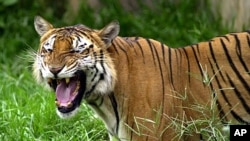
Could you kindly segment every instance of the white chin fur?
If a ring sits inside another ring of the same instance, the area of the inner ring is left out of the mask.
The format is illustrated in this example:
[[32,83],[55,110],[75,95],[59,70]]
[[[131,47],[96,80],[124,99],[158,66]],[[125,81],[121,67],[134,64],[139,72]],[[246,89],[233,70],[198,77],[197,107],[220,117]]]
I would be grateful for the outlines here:
[[78,107],[72,111],[68,113],[61,113],[56,107],[56,112],[59,117],[63,119],[65,119],[73,117],[75,114],[76,116],[77,111],[78,113],[78,108],[80,107]]

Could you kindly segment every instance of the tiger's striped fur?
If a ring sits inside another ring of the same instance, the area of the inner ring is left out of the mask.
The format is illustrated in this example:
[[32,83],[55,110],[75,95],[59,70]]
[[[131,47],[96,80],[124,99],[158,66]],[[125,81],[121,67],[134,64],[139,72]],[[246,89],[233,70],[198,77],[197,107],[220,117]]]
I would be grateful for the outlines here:
[[[171,48],[157,41],[140,37],[129,37],[125,38],[117,36],[119,32],[119,26],[117,22],[113,22],[106,26],[100,30],[94,30],[84,26],[80,25],[59,28],[55,28],[41,17],[36,17],[35,22],[36,31],[41,35],[40,46],[34,64],[34,75],[38,80],[45,81],[56,91],[57,103],[57,112],[62,117],[70,116],[80,105],[82,98],[98,114],[105,124],[111,138],[114,136],[121,140],[162,140],[166,141],[175,140],[200,140],[199,135],[191,136],[183,136],[180,138],[176,138],[177,134],[174,127],[170,125],[173,120],[180,121],[189,121],[206,117],[209,118],[212,116],[209,110],[198,110],[193,107],[201,105],[205,107],[210,105],[215,100],[217,113],[223,123],[237,123],[250,124],[250,77],[249,73],[250,65],[247,63],[250,62],[250,32],[234,33],[214,38],[208,41],[181,48]],[[70,78],[68,84],[66,78]],[[70,92],[74,90],[79,92]]]

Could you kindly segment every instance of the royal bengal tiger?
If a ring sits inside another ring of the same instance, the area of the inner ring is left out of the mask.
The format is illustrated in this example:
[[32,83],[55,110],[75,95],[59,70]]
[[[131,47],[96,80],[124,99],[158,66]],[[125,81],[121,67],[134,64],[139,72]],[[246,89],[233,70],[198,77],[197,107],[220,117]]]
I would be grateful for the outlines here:
[[[40,46],[34,58],[33,73],[38,82],[45,82],[55,91],[57,111],[58,115],[63,118],[72,116],[80,106],[83,100],[102,120],[105,124],[111,140],[115,138],[122,141],[128,140],[132,141],[155,140],[167,141],[174,140],[200,140],[202,136],[198,132],[188,135],[182,134],[178,137],[180,130],[174,126],[179,122],[184,128],[188,126],[188,123],[207,117],[208,119],[218,116],[222,123],[237,123],[250,124],[250,50],[250,32],[232,33],[222,36],[214,38],[206,42],[202,42],[181,48],[171,48],[158,41],[151,39],[139,37],[122,37],[118,36],[120,28],[118,21],[114,21],[99,30],[92,29],[84,25],[77,25],[58,28],[54,28],[49,22],[36,15],[34,23],[37,33],[41,36],[40,41]],[[216,113],[212,114],[214,109]],[[217,106],[210,106],[213,104]]]

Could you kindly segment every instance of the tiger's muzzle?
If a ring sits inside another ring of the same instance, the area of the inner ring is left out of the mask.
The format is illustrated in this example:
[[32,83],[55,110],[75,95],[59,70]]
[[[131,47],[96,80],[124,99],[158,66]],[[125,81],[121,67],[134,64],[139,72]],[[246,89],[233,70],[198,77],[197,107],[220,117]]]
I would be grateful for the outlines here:
[[73,111],[78,107],[80,106],[84,93],[86,89],[86,74],[82,71],[77,71],[75,74],[75,76],[70,78],[56,79],[50,79],[48,80],[48,84],[53,88],[56,94],[56,98],[55,102],[58,109],[61,113],[68,113]]

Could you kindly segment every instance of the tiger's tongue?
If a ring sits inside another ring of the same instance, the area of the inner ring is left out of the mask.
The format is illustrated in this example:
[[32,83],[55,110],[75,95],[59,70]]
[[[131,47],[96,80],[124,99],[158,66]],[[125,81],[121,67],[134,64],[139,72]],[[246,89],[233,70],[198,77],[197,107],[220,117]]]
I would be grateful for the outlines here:
[[73,95],[74,92],[77,86],[77,80],[71,79],[70,80],[70,81],[67,85],[65,79],[61,81],[58,85],[56,89],[56,97],[57,101],[62,105],[60,106],[63,106],[69,102],[72,102],[70,101],[74,100],[75,96],[75,94]]

